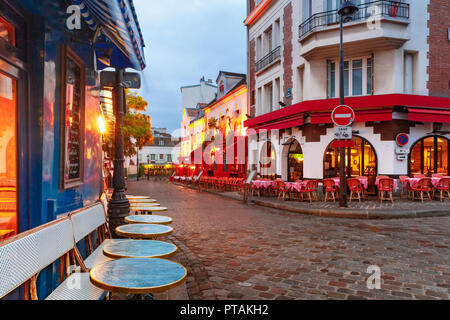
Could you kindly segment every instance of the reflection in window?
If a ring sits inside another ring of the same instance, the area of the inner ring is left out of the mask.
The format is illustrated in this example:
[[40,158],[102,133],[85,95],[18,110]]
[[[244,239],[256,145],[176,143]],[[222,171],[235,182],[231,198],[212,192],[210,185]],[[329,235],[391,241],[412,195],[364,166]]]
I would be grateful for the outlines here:
[[17,221],[17,157],[16,144],[17,140],[16,113],[16,80],[0,73],[0,110],[1,114],[0,121],[0,241],[16,234],[18,230]]
[[423,174],[429,176],[433,174],[441,174],[448,175],[450,174],[448,166],[449,152],[448,144],[449,144],[447,139],[439,137],[429,137],[420,141],[412,148],[410,158],[410,172],[412,175],[417,174]]
[[0,16],[0,38],[1,38],[7,42],[14,46],[15,44],[15,29],[13,26]]

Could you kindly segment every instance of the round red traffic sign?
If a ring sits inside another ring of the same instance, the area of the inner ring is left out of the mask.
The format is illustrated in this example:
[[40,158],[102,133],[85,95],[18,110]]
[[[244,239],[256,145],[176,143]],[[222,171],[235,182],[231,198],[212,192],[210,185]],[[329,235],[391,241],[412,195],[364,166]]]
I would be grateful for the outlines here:
[[402,147],[407,145],[409,142],[409,137],[408,135],[404,133],[401,133],[397,135],[396,140],[397,144]]
[[345,105],[340,105],[334,109],[331,116],[332,118],[333,123],[337,126],[344,127],[349,126],[354,122],[355,118],[355,114],[354,110],[350,107]]

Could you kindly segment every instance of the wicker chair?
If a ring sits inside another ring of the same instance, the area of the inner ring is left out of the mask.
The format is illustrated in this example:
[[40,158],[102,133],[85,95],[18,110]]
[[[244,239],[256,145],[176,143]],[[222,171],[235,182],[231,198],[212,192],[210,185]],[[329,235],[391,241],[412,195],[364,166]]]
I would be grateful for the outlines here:
[[301,192],[301,197],[303,201],[303,196],[304,194],[308,195],[308,198],[311,203],[312,203],[313,199],[315,200],[319,200],[318,189],[318,181],[316,180],[312,180],[307,182],[304,188]]
[[337,194],[339,189],[338,188],[335,183],[334,180],[330,179],[324,179],[323,181],[324,195],[325,193],[324,201],[327,202],[328,200],[328,196],[331,195],[334,203],[336,200]]
[[349,201],[351,202],[354,198],[354,195],[357,195],[357,199],[358,199],[360,203],[364,192],[363,184],[362,186],[361,182],[357,179],[349,179],[347,182],[348,187],[350,191],[350,197]]
[[416,185],[415,187],[411,188],[412,196],[412,200],[416,200],[415,199],[416,194],[420,194],[420,198],[423,203],[424,201],[424,195],[426,192],[429,198],[430,202],[432,201],[432,194],[434,189],[432,183],[432,179],[430,178],[422,178]]
[[[380,178],[378,186],[380,203],[381,202],[385,200],[390,200],[393,204],[394,202],[393,198],[394,180],[389,178],[388,179],[384,178]],[[389,198],[385,198],[385,194],[389,196]]]
[[400,198],[401,200],[404,194],[404,191],[406,191],[407,198],[410,198],[411,190],[407,181],[407,179],[410,177],[406,176],[400,176],[399,178],[402,186],[402,190],[400,196]]
[[[450,198],[450,178],[442,178],[435,189],[435,191],[439,191],[440,193],[440,198],[441,202],[443,202],[445,198],[445,193],[447,193],[449,200]],[[434,191],[433,193],[433,199],[434,197]]]

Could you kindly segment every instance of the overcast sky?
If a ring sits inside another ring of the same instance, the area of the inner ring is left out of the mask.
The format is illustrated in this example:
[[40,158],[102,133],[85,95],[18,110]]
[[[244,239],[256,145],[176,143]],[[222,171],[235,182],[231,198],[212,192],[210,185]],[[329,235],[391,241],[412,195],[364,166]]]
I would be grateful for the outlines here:
[[242,73],[246,73],[246,30],[243,24],[246,13],[246,0],[193,0],[189,1],[177,0],[134,0],[135,5],[146,45],[145,51],[147,67],[144,73],[143,85],[140,93],[149,103],[153,127],[166,127],[171,133],[180,127],[182,112],[180,87],[188,85],[198,84],[201,77],[215,81],[220,70]]

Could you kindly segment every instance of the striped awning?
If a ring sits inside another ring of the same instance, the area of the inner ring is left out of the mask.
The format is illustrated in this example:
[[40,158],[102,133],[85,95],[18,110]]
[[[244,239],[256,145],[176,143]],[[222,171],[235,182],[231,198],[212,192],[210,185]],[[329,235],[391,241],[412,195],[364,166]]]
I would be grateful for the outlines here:
[[[113,54],[111,61],[111,67],[123,68],[130,67],[138,70],[142,70],[146,67],[144,52],[145,45],[133,2],[133,0],[72,0],[74,4],[80,6],[81,14],[88,25],[92,30],[96,30],[98,26],[101,26],[103,34],[121,51],[121,54]],[[96,48],[101,51],[107,49],[109,45],[101,43],[96,43]]]

